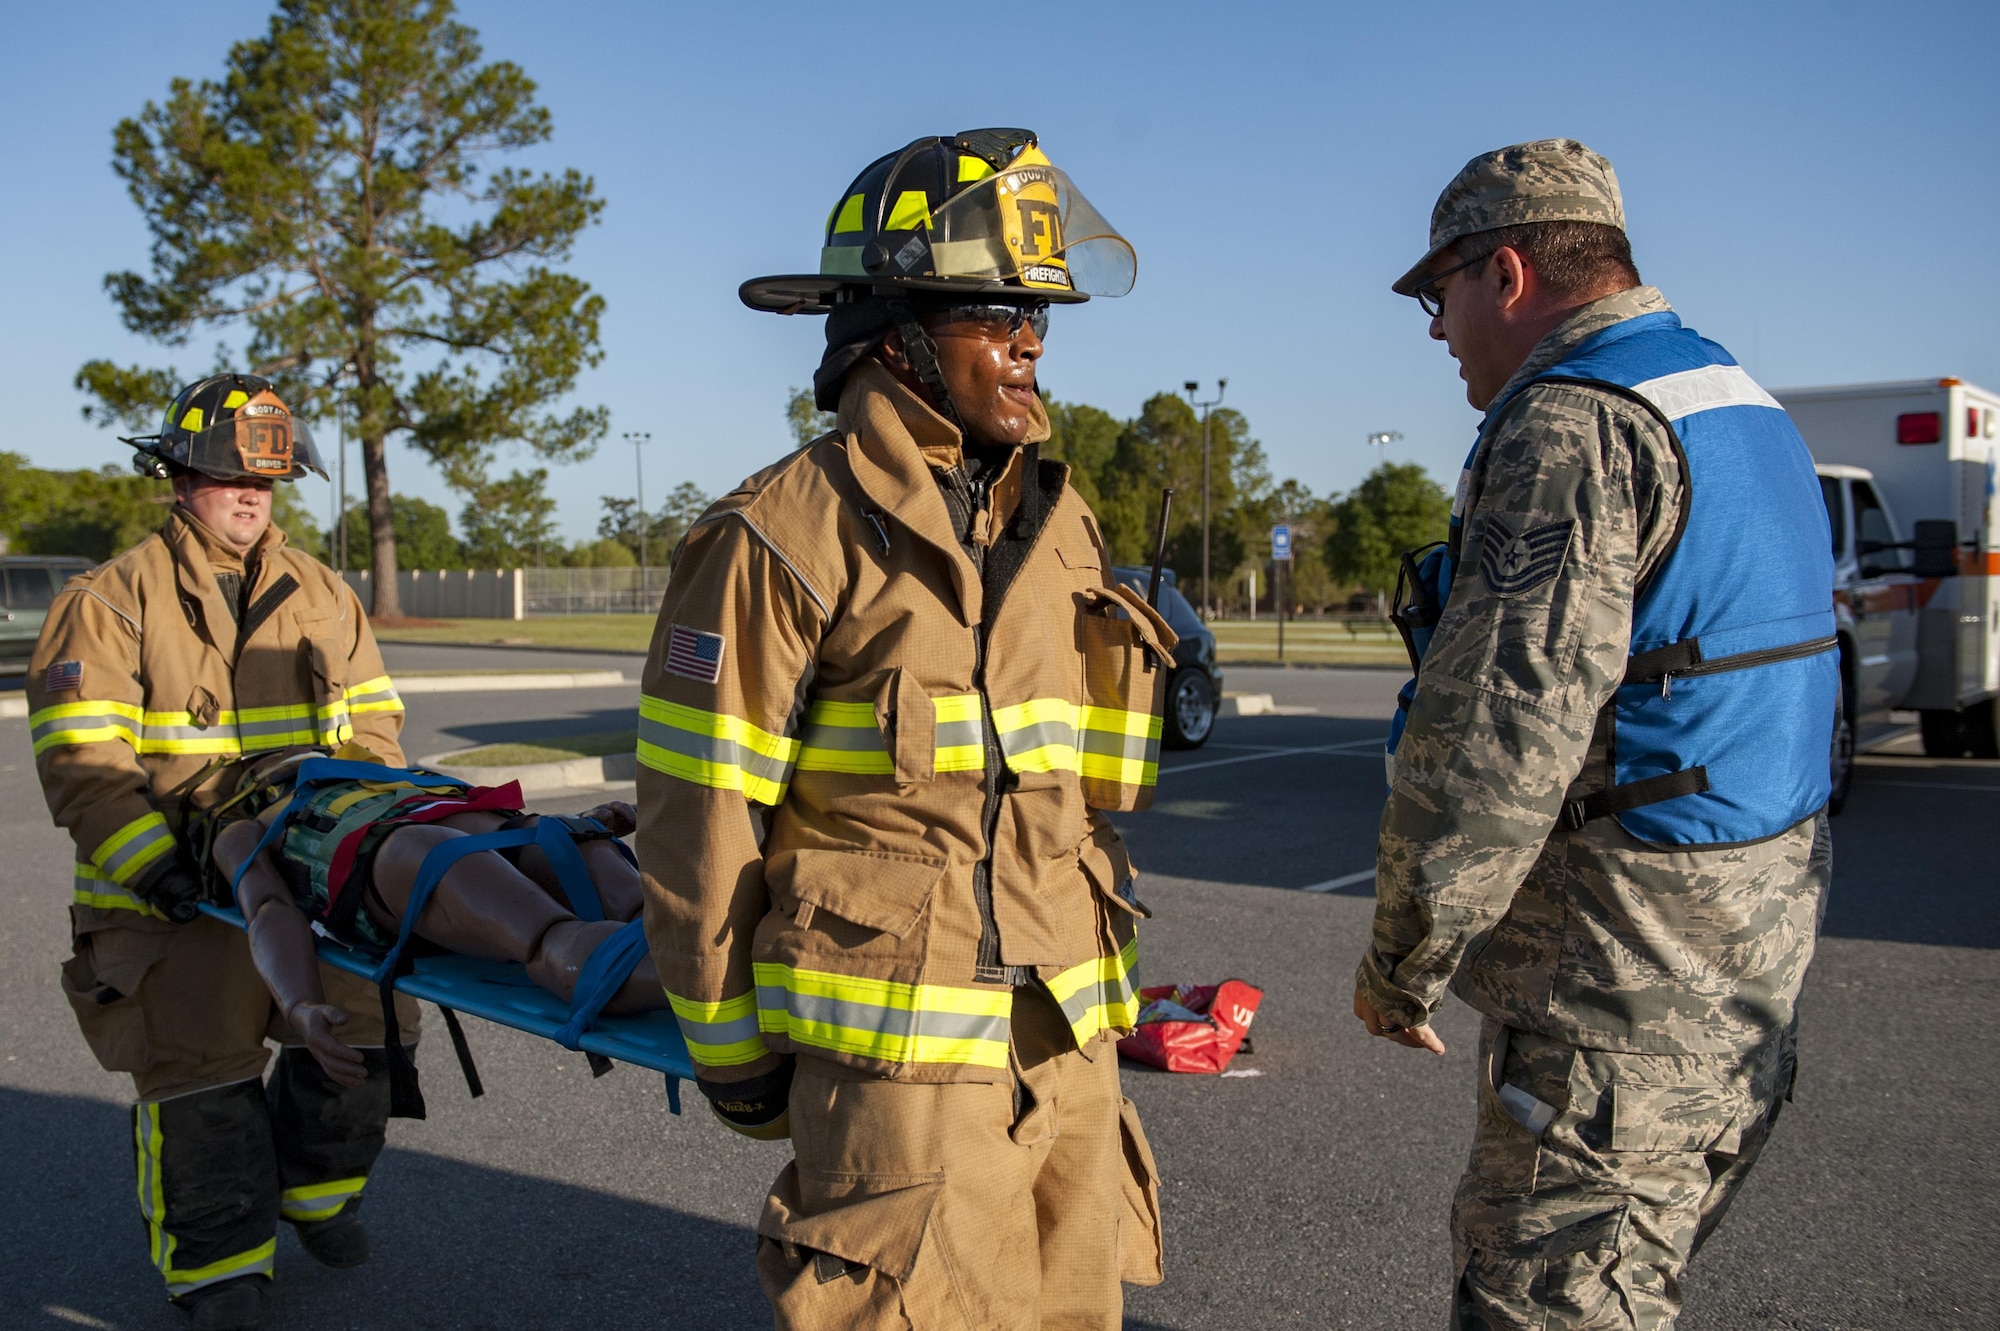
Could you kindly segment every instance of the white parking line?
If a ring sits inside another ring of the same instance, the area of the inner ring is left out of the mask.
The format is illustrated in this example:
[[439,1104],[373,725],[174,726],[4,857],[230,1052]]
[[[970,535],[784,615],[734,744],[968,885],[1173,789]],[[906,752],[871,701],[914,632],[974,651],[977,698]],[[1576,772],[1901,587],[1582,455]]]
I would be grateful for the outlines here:
[[1938,789],[1968,791],[1978,791],[2000,794],[2000,784],[1981,784],[1880,780],[1869,779],[1864,784],[1869,787],[1882,786],[1923,789]]
[[1301,891],[1319,893],[1329,892],[1375,878],[1375,868],[1365,870],[1301,888]]
[[1318,754],[1337,756],[1372,756],[1379,751],[1386,739],[1371,739],[1332,745],[1271,749],[1245,754],[1239,756],[1171,766],[1162,765],[1158,771],[1161,776],[1177,773],[1287,756]]

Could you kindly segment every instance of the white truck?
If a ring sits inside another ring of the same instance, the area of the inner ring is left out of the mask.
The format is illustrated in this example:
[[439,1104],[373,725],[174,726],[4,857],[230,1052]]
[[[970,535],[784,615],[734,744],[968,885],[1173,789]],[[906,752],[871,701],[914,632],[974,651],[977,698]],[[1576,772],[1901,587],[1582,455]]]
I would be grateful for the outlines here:
[[1831,521],[1845,714],[1834,757],[1836,805],[1846,795],[1849,756],[1898,732],[1891,711],[1916,711],[1926,755],[2000,759],[2000,541],[1995,468],[2000,465],[2000,396],[1949,377],[1941,379],[1775,391],[1812,450]]

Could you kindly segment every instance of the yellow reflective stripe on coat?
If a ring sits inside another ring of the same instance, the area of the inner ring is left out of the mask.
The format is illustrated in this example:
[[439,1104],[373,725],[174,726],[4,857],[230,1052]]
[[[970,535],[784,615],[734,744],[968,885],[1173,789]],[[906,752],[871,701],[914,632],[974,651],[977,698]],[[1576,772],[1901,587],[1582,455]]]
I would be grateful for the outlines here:
[[742,792],[749,800],[776,806],[783,799],[801,748],[798,741],[766,732],[741,718],[690,707],[642,694],[639,701],[637,758],[640,763],[659,772],[699,785]]
[[1160,715],[1085,705],[1080,711],[1079,773],[1085,778],[1138,786],[1156,786],[1163,719]]
[[1150,713],[1074,704],[1058,699],[1039,699],[994,709],[995,728],[1009,768],[1017,772],[1068,771],[1089,779],[1149,787],[1157,782],[1159,744],[1163,729],[1162,717]]
[[997,736],[1009,768],[1017,772],[1074,772],[1078,770],[1077,740],[1082,707],[1059,699],[1037,699],[993,709],[993,717]]
[[[230,756],[322,742],[315,721],[315,709],[308,703],[219,712],[206,726],[186,711],[152,711],[117,703],[91,702],[63,704],[40,710],[30,720],[35,754],[59,745],[123,741],[140,754]],[[345,724],[345,704],[333,704],[341,709],[341,723]]]
[[101,910],[126,910],[161,919],[165,916],[107,877],[92,864],[79,862],[74,865],[73,904]]
[[983,771],[985,764],[985,747],[982,718],[982,696],[974,694],[940,696],[933,699],[936,717],[934,770],[938,772]]
[[1062,1008],[1079,1046],[1106,1029],[1129,1030],[1135,1026],[1140,1006],[1132,977],[1136,967],[1136,938],[1127,942],[1119,954],[1098,959],[1064,971],[1048,982],[1048,990]]
[[401,712],[404,707],[390,677],[385,675],[345,688],[344,699],[349,710],[356,714],[376,712]]
[[158,1104],[143,1102],[135,1106],[134,1125],[140,1209],[148,1230],[149,1256],[166,1281],[169,1298],[176,1298],[216,1282],[248,1274],[273,1275],[275,1260],[275,1237],[250,1249],[192,1269],[176,1266],[177,1241],[167,1227],[162,1158],[163,1144]]
[[998,1069],[1007,1066],[1012,990],[919,985],[795,968],[781,963],[755,963],[759,1028],[793,1043],[887,1062],[971,1065]]
[[769,1052],[761,1036],[755,991],[747,991],[736,997],[718,1002],[703,1002],[671,993],[667,994],[692,1059],[712,1067],[738,1066],[755,1061]]
[[347,1202],[361,1193],[368,1179],[363,1175],[303,1186],[286,1188],[281,1192],[280,1213],[282,1219],[299,1222],[314,1222],[329,1219],[340,1212]]
[[799,770],[879,775],[893,773],[894,765],[879,728],[872,703],[827,701],[814,701],[808,709],[800,737]]
[[163,816],[156,811],[151,811],[120,828],[98,846],[91,856],[93,864],[112,881],[122,887],[128,884],[156,861],[173,850],[174,838]]
[[[870,775],[890,775],[895,766],[872,703],[819,700],[810,705],[800,737],[802,747],[797,770]],[[935,726],[933,768],[935,772],[984,771],[985,762],[981,696],[974,694],[934,696]]]
[[30,718],[33,753],[38,756],[51,746],[123,741],[138,749],[144,725],[143,708],[111,701],[79,701],[49,706],[36,711]]

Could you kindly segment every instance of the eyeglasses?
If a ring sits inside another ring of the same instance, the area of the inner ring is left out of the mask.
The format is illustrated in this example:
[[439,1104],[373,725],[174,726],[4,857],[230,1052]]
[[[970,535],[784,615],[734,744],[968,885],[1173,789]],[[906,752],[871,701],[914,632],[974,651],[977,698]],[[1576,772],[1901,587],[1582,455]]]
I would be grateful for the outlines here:
[[993,303],[952,305],[941,308],[932,317],[938,324],[955,323],[973,323],[987,326],[989,336],[998,338],[1000,326],[1005,325],[1005,336],[1010,340],[1018,336],[1023,326],[1031,327],[1038,339],[1047,337],[1050,307],[1045,301],[1029,305],[1020,305]]
[[1433,319],[1440,317],[1444,306],[1444,297],[1437,284],[1446,277],[1484,262],[1491,255],[1484,255],[1465,261],[1434,275],[1415,288],[1412,294],[1426,314]]

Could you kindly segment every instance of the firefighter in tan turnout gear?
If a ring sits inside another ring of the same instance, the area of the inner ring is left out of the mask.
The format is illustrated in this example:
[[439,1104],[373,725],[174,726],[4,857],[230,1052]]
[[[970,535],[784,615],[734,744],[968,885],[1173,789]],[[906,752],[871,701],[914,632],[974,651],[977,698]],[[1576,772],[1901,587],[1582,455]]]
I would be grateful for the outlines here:
[[1097,525],[1059,464],[1038,457],[1050,429],[1034,382],[1051,306],[1130,290],[1134,255],[1023,130],[983,130],[917,141],[869,166],[833,207],[819,274],[747,282],[741,295],[755,309],[829,316],[816,399],[837,414],[836,430],[755,475],[707,512],[684,540],[661,611],[640,699],[639,844],[651,949],[716,1114],[749,1136],[792,1138],[796,1158],[778,1176],[760,1221],[759,1275],[780,1327],[1114,1328],[1121,1324],[1121,1283],[1160,1280],[1157,1188],[1149,1149],[1120,1087],[1114,1038],[1135,1020],[1133,871],[1103,811],[1143,807],[1157,775],[1162,667],[1174,636],[1157,614],[1115,582]]
[[[253,967],[243,932],[200,914],[203,811],[228,791],[237,759],[293,745],[336,745],[355,738],[395,763],[403,712],[357,598],[324,565],[291,548],[270,521],[273,483],[323,471],[308,434],[262,378],[220,374],[188,387],[173,401],[160,434],[133,440],[140,472],[172,479],[176,504],[163,528],[127,553],[70,582],[52,605],[28,675],[34,756],[52,816],[75,839],[74,956],[62,966],[62,986],[101,1065],[132,1074],[139,1199],[152,1260],[197,1327],[254,1327],[273,1267],[278,1219],[292,1222],[309,1254],[332,1267],[355,1266],[367,1257],[367,1239],[355,1214],[369,1169],[383,1146],[388,1099],[380,998],[362,981],[325,967],[325,992],[350,1015],[339,1038],[364,1050],[370,1076],[353,1090],[334,1084],[286,1026]],[[416,1010],[408,1003],[400,1023],[402,1040],[414,1040]],[[268,1037],[285,1044],[267,1086]]]

